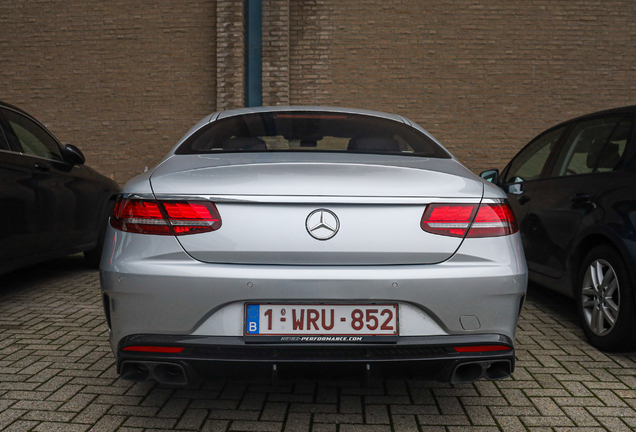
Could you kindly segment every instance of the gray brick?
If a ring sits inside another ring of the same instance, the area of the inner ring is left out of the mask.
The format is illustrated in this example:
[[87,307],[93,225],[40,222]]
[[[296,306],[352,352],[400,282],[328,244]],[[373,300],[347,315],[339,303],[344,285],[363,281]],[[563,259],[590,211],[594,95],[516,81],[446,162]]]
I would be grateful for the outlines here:
[[316,413],[314,416],[314,423],[334,423],[338,424],[353,423],[363,423],[363,416],[360,414],[331,414]]
[[225,420],[208,420],[204,425],[201,431],[202,432],[223,432],[227,431],[229,421]]
[[394,414],[392,417],[392,423],[396,431],[405,432],[418,432],[419,428],[417,425],[416,417],[413,415],[407,415]]
[[177,421],[173,419],[161,418],[137,417],[128,417],[125,422],[124,426],[132,427],[155,428],[169,429],[173,428]]
[[267,402],[261,414],[260,419],[262,421],[283,421],[285,417],[287,410],[288,403]]
[[185,410],[189,403],[188,399],[181,399],[171,398],[164,406],[157,415],[159,417],[176,418],[180,417]]
[[358,414],[362,413],[362,396],[346,396],[342,395],[340,399],[339,410],[340,413],[347,413]]
[[60,423],[42,422],[32,429],[33,431],[38,432],[84,432],[88,430],[88,426],[84,425],[64,423]]
[[198,430],[205,419],[207,417],[208,411],[203,409],[187,409],[183,416],[177,425],[176,429],[194,429]]
[[340,426],[340,432],[391,432],[391,427],[387,425],[362,425],[344,424]]
[[110,409],[110,405],[107,405],[94,403],[88,406],[78,415],[74,419],[75,422],[82,423],[94,423]]
[[307,432],[310,428],[311,414],[307,413],[290,413],[287,417],[285,425],[284,432]]
[[102,432],[112,432],[116,431],[123,422],[125,418],[124,416],[105,415],[91,428],[92,430]]
[[245,410],[261,410],[263,406],[266,397],[266,393],[252,393],[250,392],[245,395],[242,400],[240,404],[240,409]]
[[257,422],[251,421],[233,421],[229,430],[233,431],[237,431],[256,432],[265,431],[269,432],[280,431],[282,428],[282,423],[278,422],[267,422],[261,421]]
[[390,424],[390,420],[387,407],[386,405],[365,405],[365,419],[366,423],[371,424]]
[[489,412],[488,408],[480,406],[467,406],[465,408],[469,418],[474,425],[481,425],[479,426],[488,425],[495,425],[496,423],[494,419]]
[[514,416],[496,416],[497,423],[506,431],[513,432],[526,432],[527,430],[525,426],[521,422],[518,417]]
[[7,426],[24,414],[25,410],[7,409],[0,413],[0,428],[3,428]]
[[257,420],[260,416],[260,411],[249,411],[227,410],[212,410],[209,415],[209,418],[213,419],[230,420]]
[[425,425],[469,425],[470,423],[468,419],[465,415],[419,415],[418,418],[420,424]]
[[19,420],[2,430],[5,432],[25,432],[33,430],[34,427],[40,423],[37,421],[29,421]]

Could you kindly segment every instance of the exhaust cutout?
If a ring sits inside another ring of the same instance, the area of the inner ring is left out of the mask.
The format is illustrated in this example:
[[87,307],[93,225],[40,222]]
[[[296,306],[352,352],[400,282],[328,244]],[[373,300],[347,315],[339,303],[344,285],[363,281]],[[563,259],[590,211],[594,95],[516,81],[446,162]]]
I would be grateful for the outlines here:
[[496,360],[498,361],[476,362],[468,362],[462,363],[456,366],[451,376],[450,383],[453,384],[460,384],[471,383],[483,378],[490,380],[495,380],[504,379],[510,376],[512,371],[511,362],[508,360]]
[[154,380],[162,384],[179,385],[186,385],[188,382],[188,378],[184,368],[180,364],[174,363],[130,361],[123,361],[121,368],[121,377],[128,380],[142,382],[140,381]]

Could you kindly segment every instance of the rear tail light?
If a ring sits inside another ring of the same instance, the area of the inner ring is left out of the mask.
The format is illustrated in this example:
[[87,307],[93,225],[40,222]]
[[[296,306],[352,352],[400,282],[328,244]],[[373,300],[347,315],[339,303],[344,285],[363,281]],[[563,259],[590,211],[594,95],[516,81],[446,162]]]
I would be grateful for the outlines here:
[[468,234],[468,237],[489,237],[509,235],[519,231],[511,209],[507,202],[505,204],[481,204],[474,221]]
[[428,205],[422,217],[421,224],[422,230],[430,233],[449,236],[474,238],[481,237],[489,237],[509,235],[519,231],[508,203],[503,204],[432,204]]
[[424,231],[436,234],[459,237],[464,237],[473,219],[476,211],[477,205],[432,204],[427,206],[422,218],[421,223],[421,227]]
[[206,201],[162,201],[120,198],[117,203],[110,220],[111,226],[118,230],[135,233],[162,235],[186,235],[214,231],[220,228],[222,223],[220,215],[216,207],[213,203]]

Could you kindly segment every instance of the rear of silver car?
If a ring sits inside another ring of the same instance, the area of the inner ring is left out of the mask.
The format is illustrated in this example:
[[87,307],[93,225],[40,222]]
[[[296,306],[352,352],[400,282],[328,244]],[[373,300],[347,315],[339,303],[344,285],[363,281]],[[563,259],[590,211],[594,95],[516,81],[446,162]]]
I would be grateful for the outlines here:
[[118,371],[125,378],[185,385],[199,375],[220,375],[228,368],[283,373],[292,365],[339,364],[354,365],[362,373],[403,374],[457,383],[506,377],[514,370],[514,334],[526,287],[526,269],[519,238],[502,192],[478,179],[452,158],[421,158],[373,152],[231,152],[208,154],[171,154],[153,171],[135,179],[126,186],[111,221],[102,262],[102,289],[112,348],[117,358]]

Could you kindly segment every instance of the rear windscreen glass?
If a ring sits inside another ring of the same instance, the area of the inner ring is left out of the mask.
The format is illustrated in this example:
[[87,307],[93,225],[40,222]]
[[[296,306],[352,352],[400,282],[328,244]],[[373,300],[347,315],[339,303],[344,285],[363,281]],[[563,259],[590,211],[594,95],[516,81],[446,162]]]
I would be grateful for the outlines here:
[[397,121],[364,115],[321,112],[287,112],[250,114],[231,117],[210,123],[199,130],[190,137],[177,149],[176,154],[202,154],[232,152],[296,152],[300,151],[315,152],[350,152],[401,155],[410,155],[437,158],[451,158],[446,151],[423,133],[403,123]]

